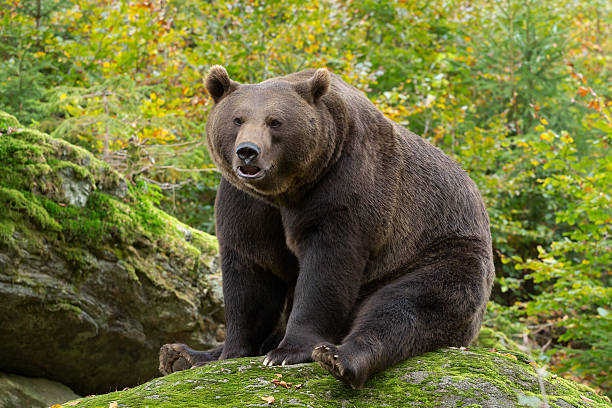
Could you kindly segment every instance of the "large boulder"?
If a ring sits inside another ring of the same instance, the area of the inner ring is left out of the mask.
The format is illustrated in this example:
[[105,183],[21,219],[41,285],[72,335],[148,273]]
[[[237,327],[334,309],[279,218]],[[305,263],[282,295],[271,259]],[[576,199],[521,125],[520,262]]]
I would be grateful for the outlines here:
[[609,401],[585,386],[542,372],[538,374],[526,356],[516,352],[481,349],[452,349],[448,348],[409,359],[372,377],[362,390],[354,390],[335,379],[314,363],[280,367],[263,367],[262,357],[220,361],[201,367],[172,374],[128,390],[78,400],[78,408],[105,408],[111,406],[120,408],[157,407],[242,407],[246,406],[311,407],[475,407],[485,408],[543,407],[546,400],[551,408],[589,407],[611,407]]
[[64,383],[80,394],[102,393],[141,383],[157,375],[159,346],[169,342],[184,342],[203,349],[215,346],[224,337],[223,308],[216,257],[217,245],[214,237],[192,229],[154,207],[143,186],[135,186],[86,151],[63,141],[33,130],[23,129],[14,117],[0,112],[0,371],[35,377],[43,377]]

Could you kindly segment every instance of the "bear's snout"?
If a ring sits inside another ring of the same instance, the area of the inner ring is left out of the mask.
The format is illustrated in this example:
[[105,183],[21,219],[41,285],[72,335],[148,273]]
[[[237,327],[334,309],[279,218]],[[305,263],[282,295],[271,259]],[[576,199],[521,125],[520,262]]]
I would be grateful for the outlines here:
[[243,142],[238,145],[235,152],[239,159],[243,161],[247,165],[258,157],[261,152],[260,148],[252,142]]
[[240,177],[247,179],[255,179],[263,176],[263,169],[255,164],[261,153],[261,148],[252,142],[242,142],[235,148],[235,153],[240,163],[235,170]]

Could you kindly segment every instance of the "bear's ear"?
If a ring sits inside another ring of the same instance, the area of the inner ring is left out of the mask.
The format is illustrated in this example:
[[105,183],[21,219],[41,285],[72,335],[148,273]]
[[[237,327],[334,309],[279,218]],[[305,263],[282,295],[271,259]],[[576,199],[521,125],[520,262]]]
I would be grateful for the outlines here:
[[316,70],[312,77],[306,81],[296,85],[296,91],[309,102],[316,104],[322,96],[328,92],[331,80],[331,76],[328,70],[324,68],[321,68]]
[[217,104],[221,99],[237,89],[240,83],[231,80],[225,68],[219,65],[213,65],[207,73],[205,80],[205,85],[208,92]]

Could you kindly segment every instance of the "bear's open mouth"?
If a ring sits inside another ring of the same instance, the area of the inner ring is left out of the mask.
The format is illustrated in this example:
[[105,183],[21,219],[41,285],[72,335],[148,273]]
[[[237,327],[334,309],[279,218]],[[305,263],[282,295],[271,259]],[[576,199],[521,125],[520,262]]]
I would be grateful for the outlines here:
[[246,178],[257,178],[263,175],[263,173],[262,169],[256,166],[250,165],[245,165],[241,166],[237,166],[239,167],[237,168],[239,176]]

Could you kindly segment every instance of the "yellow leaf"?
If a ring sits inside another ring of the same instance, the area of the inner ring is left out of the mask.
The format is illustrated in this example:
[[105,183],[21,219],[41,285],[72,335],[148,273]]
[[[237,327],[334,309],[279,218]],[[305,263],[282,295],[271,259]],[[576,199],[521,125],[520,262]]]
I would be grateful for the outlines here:
[[539,164],[539,162],[538,161],[534,159],[534,160],[531,161],[531,164],[534,166],[538,166]]
[[118,403],[115,401],[114,401],[109,404],[109,408],[118,408]]
[[156,92],[153,92],[149,95],[151,100],[156,100],[157,96],[155,93]]
[[541,120],[540,120],[543,125],[547,125],[548,123],[546,119],[545,118],[541,118]]
[[102,66],[106,68],[110,67],[110,63],[106,61],[101,65],[104,65]]
[[271,404],[275,402],[275,398],[272,396],[262,396],[261,399],[265,401],[269,404]]
[[67,98],[67,95],[64,93],[63,93],[59,95],[60,100],[63,100]]
[[554,136],[550,133],[549,132],[545,132],[540,135],[540,139],[543,140],[548,141],[548,142],[552,141]]

